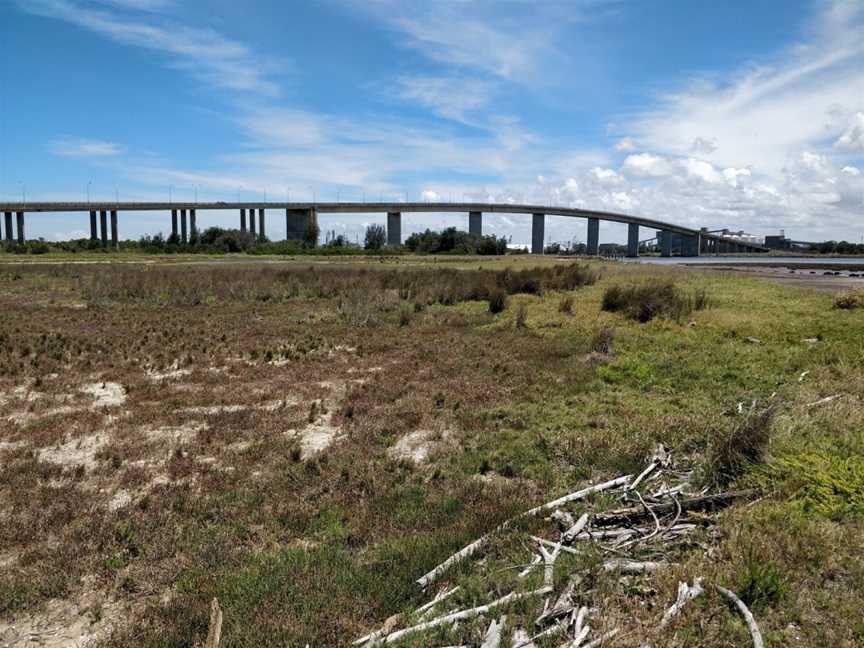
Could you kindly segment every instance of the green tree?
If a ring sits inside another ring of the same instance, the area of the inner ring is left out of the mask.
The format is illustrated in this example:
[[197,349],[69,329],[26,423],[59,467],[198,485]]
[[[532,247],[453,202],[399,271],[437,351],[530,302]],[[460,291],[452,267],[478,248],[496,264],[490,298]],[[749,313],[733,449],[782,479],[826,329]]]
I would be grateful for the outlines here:
[[386,243],[386,231],[383,225],[379,224],[373,224],[366,227],[364,248],[368,250],[380,250]]
[[312,217],[308,221],[303,234],[303,241],[305,247],[312,248],[317,247],[320,234],[320,229],[316,218]]

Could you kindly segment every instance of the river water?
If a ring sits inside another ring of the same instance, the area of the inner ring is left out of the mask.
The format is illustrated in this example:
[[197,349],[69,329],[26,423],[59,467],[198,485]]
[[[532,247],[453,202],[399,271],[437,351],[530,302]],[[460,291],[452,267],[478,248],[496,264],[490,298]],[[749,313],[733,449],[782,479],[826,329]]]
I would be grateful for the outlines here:
[[663,265],[686,265],[690,264],[707,265],[747,265],[751,264],[768,265],[775,267],[799,266],[804,265],[812,266],[823,265],[828,266],[847,265],[864,267],[864,257],[817,257],[791,256],[787,257],[755,255],[751,257],[745,256],[711,256],[689,257],[663,257],[647,256],[635,258],[623,258],[623,261]]

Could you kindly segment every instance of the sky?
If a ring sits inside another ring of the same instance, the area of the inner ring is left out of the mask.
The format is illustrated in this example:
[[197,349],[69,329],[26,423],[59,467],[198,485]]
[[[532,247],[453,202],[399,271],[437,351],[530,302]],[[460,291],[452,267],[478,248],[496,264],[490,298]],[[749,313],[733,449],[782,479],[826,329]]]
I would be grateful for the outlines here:
[[[107,200],[453,200],[551,204],[629,213],[693,227],[727,228],[762,235],[784,231],[795,240],[864,240],[864,0],[631,0],[287,0],[90,0],[0,0],[0,201]],[[28,236],[61,239],[89,235],[86,215],[28,215]],[[483,230],[524,244],[530,240],[530,216],[487,215]],[[121,213],[121,238],[170,229],[167,214]],[[453,226],[467,229],[467,214],[405,214],[402,233]],[[386,218],[368,215],[321,215],[321,229],[361,238],[366,225]],[[547,217],[547,241],[586,240],[585,220]],[[198,225],[239,226],[237,213],[200,213]],[[623,224],[601,223],[601,241],[620,242],[627,238]],[[268,211],[268,235],[284,237],[284,216]]]

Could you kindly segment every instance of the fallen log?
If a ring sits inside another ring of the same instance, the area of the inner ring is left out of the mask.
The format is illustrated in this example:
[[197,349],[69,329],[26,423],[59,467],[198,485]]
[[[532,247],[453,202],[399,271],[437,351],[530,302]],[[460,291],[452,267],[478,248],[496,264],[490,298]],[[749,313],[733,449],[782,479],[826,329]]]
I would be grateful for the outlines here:
[[393,632],[379,639],[381,643],[388,644],[396,641],[407,635],[427,630],[440,625],[452,623],[460,620],[474,618],[513,601],[536,596],[542,596],[551,592],[551,588],[543,587],[538,589],[522,593],[513,592],[487,604],[472,608],[455,612],[406,628]]
[[690,498],[666,503],[655,505],[650,511],[641,506],[615,510],[600,514],[595,514],[592,521],[595,526],[616,526],[634,523],[653,517],[651,511],[656,515],[664,515],[676,513],[679,504],[682,511],[710,511],[722,509],[741,499],[753,499],[762,493],[757,489],[742,490]]
[[604,563],[603,568],[605,572],[620,571],[623,573],[634,574],[651,573],[668,567],[670,563],[662,562],[657,562],[647,561],[643,562],[620,559],[618,560],[611,560]]

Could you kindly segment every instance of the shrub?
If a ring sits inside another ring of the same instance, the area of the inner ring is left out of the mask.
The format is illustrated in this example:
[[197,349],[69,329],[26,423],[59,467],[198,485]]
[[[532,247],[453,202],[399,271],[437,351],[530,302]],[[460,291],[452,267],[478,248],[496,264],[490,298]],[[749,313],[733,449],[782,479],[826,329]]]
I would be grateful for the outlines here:
[[770,430],[775,410],[769,407],[764,409],[747,412],[729,431],[716,434],[709,444],[709,468],[712,479],[721,484],[729,483],[742,473],[749,465],[760,463],[764,458],[770,436]]
[[571,295],[564,295],[559,302],[558,307],[559,312],[563,314],[572,314],[573,298]]
[[489,313],[496,314],[503,312],[507,307],[508,301],[508,297],[506,292],[500,289],[493,289],[489,295]]
[[864,306],[864,294],[853,292],[847,292],[836,297],[833,306],[836,309],[849,310],[858,308]]
[[765,562],[754,557],[751,553],[747,558],[745,569],[737,593],[740,599],[751,609],[757,609],[769,606],[779,602],[785,593],[785,589],[778,566],[772,562]]
[[611,351],[611,346],[614,335],[614,328],[607,326],[603,326],[595,329],[590,342],[590,350],[596,353],[609,354]]
[[524,303],[520,303],[517,309],[515,320],[515,324],[516,328],[527,328],[527,320],[528,314],[526,305]]
[[658,317],[678,320],[694,311],[706,308],[708,304],[708,297],[703,289],[690,296],[670,282],[625,286],[615,285],[605,289],[602,300],[602,310],[612,312],[621,312],[629,318],[645,323]]
[[404,306],[400,309],[399,324],[402,327],[409,325],[413,318],[414,310],[407,306]]

